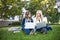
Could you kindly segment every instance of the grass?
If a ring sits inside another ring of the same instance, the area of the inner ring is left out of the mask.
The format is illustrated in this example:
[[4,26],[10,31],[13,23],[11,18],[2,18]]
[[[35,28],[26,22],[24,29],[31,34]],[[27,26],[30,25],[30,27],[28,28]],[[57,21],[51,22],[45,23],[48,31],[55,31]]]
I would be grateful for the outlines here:
[[37,32],[37,34],[35,35],[27,35],[22,31],[18,32],[20,33],[15,33],[7,31],[8,27],[0,28],[0,40],[60,40],[60,25],[52,25],[50,26],[54,29],[53,30],[48,32],[48,34],[42,34]]

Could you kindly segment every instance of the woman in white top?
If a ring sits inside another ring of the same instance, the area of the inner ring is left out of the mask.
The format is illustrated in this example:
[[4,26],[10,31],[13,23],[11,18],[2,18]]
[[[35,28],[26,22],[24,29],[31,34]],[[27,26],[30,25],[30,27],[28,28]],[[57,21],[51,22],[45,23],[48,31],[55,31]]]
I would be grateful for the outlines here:
[[[36,16],[33,20],[35,25],[38,23],[45,21],[43,19],[43,15],[41,10],[37,10],[36,15]],[[48,33],[47,32],[47,28],[48,30],[47,26],[42,27],[37,29],[36,27],[36,32],[37,30],[44,34]],[[49,28],[51,29],[50,26]]]
[[39,9],[36,13],[36,17],[34,18],[34,22],[37,23],[38,23],[43,21],[43,17],[41,9],[40,11]]

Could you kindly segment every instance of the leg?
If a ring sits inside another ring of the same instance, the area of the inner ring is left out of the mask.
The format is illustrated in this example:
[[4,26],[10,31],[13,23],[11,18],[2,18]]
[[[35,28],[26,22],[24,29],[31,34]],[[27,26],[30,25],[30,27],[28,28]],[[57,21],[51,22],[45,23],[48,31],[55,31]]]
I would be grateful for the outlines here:
[[25,29],[25,31],[24,29],[25,33],[29,35],[30,33],[30,29]]
[[53,29],[48,25],[46,25],[46,28],[48,31],[51,30]]
[[41,33],[46,34],[47,34],[47,29],[46,28],[42,28],[41,31]]

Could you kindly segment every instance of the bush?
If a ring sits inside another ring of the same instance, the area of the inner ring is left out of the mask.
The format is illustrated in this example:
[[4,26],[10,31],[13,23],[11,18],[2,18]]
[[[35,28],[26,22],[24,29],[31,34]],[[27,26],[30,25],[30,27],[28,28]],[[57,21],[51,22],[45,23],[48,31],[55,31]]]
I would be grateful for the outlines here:
[[21,24],[21,22],[14,22],[8,25],[15,26],[20,26]]
[[59,21],[59,15],[57,9],[52,9],[52,11],[47,15],[49,15],[48,20],[53,24],[60,22]]

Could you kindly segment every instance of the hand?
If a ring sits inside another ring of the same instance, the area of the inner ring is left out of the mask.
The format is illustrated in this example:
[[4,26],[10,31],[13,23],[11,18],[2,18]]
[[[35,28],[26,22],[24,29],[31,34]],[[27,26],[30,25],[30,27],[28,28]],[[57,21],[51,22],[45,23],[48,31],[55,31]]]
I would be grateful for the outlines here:
[[38,17],[38,20],[40,20],[40,17]]

